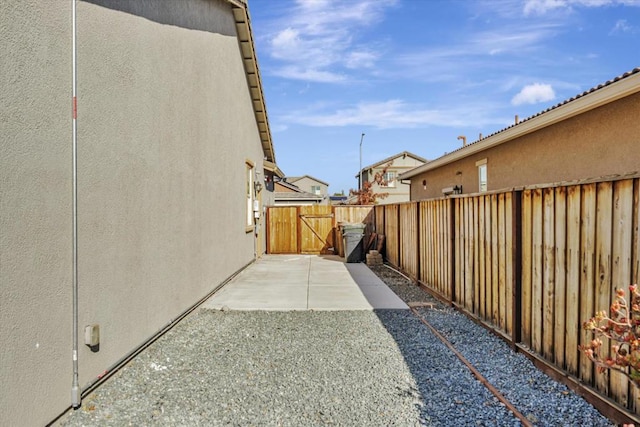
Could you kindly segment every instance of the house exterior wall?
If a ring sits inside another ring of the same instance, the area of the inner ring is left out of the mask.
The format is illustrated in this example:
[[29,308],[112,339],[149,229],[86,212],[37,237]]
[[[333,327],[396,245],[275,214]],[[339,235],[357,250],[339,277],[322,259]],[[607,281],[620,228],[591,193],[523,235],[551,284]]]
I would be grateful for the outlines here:
[[[443,188],[462,184],[463,193],[473,193],[479,190],[478,168],[475,164],[486,159],[487,169],[487,191],[530,185],[559,182],[601,177],[616,174],[625,174],[640,171],[640,120],[640,92],[626,97],[486,150],[411,178],[411,200],[441,197]],[[426,180],[426,191],[422,186]]]
[[312,190],[312,186],[320,186],[320,195],[326,198],[319,204],[325,205],[329,204],[328,193],[328,186],[325,184],[317,181],[308,177],[303,177],[298,180],[296,180],[294,184],[304,191],[313,194],[317,194]]
[[[78,166],[80,383],[83,387],[254,258],[254,233],[247,231],[246,160],[262,171],[263,154],[229,4],[220,0],[123,2],[98,0],[78,3]],[[4,7],[0,19],[4,55],[0,70],[6,81],[0,87],[2,106],[0,157],[0,226],[1,279],[0,294],[0,383],[4,384],[0,400],[0,414],[7,425],[45,425],[71,404],[72,304],[71,26],[71,3],[24,0]],[[82,344],[82,328],[93,323],[100,325],[101,344],[96,354]]]

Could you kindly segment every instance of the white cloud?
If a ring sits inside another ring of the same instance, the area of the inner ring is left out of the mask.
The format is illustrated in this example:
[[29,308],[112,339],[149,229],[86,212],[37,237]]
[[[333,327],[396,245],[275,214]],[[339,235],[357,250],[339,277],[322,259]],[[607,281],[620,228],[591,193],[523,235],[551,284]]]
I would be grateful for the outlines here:
[[540,14],[540,15],[560,9],[570,9],[574,6],[581,7],[601,7],[618,5],[633,6],[640,6],[640,0],[526,0],[523,9],[525,15],[536,14]]
[[524,58],[531,64],[532,53],[544,46],[545,42],[553,38],[562,27],[561,23],[549,22],[541,23],[525,23],[519,26],[511,25],[503,25],[493,29],[476,33],[470,33],[465,37],[454,44],[449,44],[436,48],[414,49],[406,53],[397,55],[393,60],[397,63],[395,70],[396,74],[425,82],[435,83],[446,82],[460,82],[466,80],[476,80],[479,73],[495,69],[497,63],[502,70],[512,66],[517,69]]
[[511,101],[512,105],[532,104],[549,101],[553,100],[556,96],[552,86],[548,84],[535,83],[530,85],[525,86],[519,93],[515,95]]
[[272,69],[273,73],[282,77],[311,81],[335,83],[345,81],[346,70],[355,69],[372,68],[381,54],[373,49],[370,40],[365,46],[358,43],[358,35],[361,30],[383,19],[386,9],[396,4],[398,0],[358,0],[346,2],[339,0],[297,0],[296,5],[275,24],[282,26],[269,35],[269,54],[283,64]]
[[338,83],[346,81],[346,76],[337,73],[315,69],[311,69],[293,65],[282,67],[278,70],[278,75],[282,77],[297,80],[318,82],[327,83]]
[[634,34],[638,32],[637,28],[629,24],[627,20],[625,19],[621,19],[617,21],[612,29],[609,33],[609,35],[624,33],[630,34]]
[[534,13],[537,14],[543,14],[557,9],[564,8],[568,6],[568,2],[565,0],[526,0],[524,7],[524,14],[527,15]]
[[376,61],[380,56],[377,52],[361,50],[363,51],[356,51],[349,53],[345,59],[345,66],[350,69],[367,68],[371,68],[375,66]]
[[434,126],[451,126],[455,127],[472,126],[481,126],[503,122],[503,118],[495,119],[490,118],[485,115],[486,109],[467,104],[455,107],[432,109],[423,105],[407,103],[396,98],[388,101],[374,102],[362,102],[354,106],[328,111],[298,111],[294,114],[280,118],[284,122],[295,123],[315,127],[339,127],[355,125],[360,126],[368,126],[380,129],[401,128],[416,128]]

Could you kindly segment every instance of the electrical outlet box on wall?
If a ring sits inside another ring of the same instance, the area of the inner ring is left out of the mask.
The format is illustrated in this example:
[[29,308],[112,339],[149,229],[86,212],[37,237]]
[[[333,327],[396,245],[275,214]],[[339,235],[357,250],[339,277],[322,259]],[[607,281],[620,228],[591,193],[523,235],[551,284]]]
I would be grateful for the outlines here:
[[98,324],[89,325],[85,326],[85,333],[84,342],[87,346],[91,347],[95,347],[99,345],[100,341],[100,329]]

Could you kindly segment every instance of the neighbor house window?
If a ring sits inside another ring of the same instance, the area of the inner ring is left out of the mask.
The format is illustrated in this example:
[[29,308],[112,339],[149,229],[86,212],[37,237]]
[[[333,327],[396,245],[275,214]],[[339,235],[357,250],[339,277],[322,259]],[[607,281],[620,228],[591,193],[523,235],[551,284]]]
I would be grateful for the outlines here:
[[386,184],[385,186],[390,187],[395,187],[396,185],[396,177],[397,173],[394,171],[386,171],[383,177],[383,181],[387,183]]
[[475,163],[478,168],[479,188],[479,192],[486,192],[487,190],[487,159],[483,159]]
[[320,195],[321,193],[321,187],[318,185],[315,185],[311,186],[311,191],[313,194]]
[[252,161],[246,160],[245,164],[246,168],[246,230],[250,232],[253,228],[253,203],[254,199],[253,195],[254,179],[254,165]]

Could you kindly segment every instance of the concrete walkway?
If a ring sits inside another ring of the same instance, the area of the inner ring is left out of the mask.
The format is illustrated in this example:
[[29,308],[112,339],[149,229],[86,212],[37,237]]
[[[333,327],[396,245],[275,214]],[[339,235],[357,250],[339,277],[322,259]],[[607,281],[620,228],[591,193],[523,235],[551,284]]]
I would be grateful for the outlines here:
[[279,311],[302,310],[362,310],[385,309],[408,309],[407,305],[376,276],[364,263],[344,263],[343,258],[336,256],[292,255],[265,255],[238,275],[207,301],[203,304],[202,308],[219,309],[226,307],[233,310],[268,310]]

